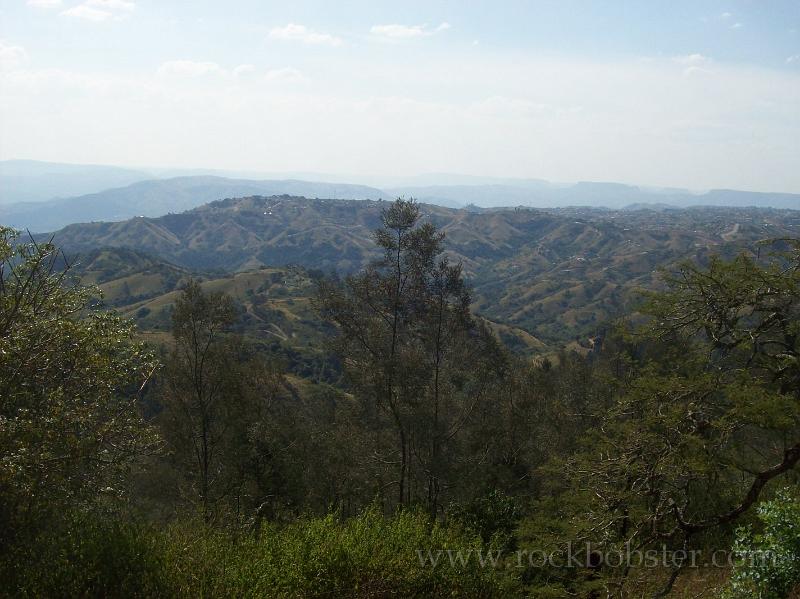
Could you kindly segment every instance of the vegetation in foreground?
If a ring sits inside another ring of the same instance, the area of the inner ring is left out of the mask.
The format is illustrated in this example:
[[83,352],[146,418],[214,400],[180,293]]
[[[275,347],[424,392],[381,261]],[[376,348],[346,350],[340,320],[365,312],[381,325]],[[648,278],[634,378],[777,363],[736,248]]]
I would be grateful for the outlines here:
[[[286,375],[280,362],[234,332],[238,311],[228,296],[188,283],[172,310],[172,338],[157,348],[138,343],[132,324],[92,303],[93,291],[71,281],[54,246],[23,243],[6,229],[0,236],[0,542],[0,565],[8,596],[401,596],[664,597],[676,593],[693,568],[685,560],[637,567],[605,558],[623,551],[707,551],[736,548],[740,557],[766,549],[777,558],[768,564],[735,561],[727,591],[731,596],[786,597],[798,583],[797,465],[800,460],[800,245],[791,239],[729,261],[713,257],[705,268],[687,262],[665,277],[667,290],[649,297],[636,320],[607,330],[599,347],[586,357],[565,352],[534,363],[516,360],[473,315],[461,267],[441,257],[443,236],[432,224],[421,224],[415,203],[399,201],[387,207],[375,239],[384,256],[345,280],[322,280],[314,305],[334,331],[327,351],[342,365],[337,385],[311,384]],[[575,568],[516,557],[530,554],[559,556],[589,542],[588,562]],[[450,550],[471,556],[464,563],[423,559]],[[475,554],[499,556],[497,566],[475,563]]]
[[334,515],[301,519],[285,526],[263,525],[258,531],[210,529],[201,522],[184,520],[161,529],[146,524],[82,515],[67,521],[60,530],[44,532],[25,552],[14,555],[10,562],[29,566],[3,571],[3,580],[23,596],[69,597],[90,596],[173,597],[412,597],[503,597],[513,592],[512,581],[503,578],[498,570],[444,562],[433,568],[421,563],[416,550],[421,547],[481,549],[481,539],[466,531],[431,524],[424,513],[402,512],[389,519],[374,509],[368,509],[358,516],[342,521]]

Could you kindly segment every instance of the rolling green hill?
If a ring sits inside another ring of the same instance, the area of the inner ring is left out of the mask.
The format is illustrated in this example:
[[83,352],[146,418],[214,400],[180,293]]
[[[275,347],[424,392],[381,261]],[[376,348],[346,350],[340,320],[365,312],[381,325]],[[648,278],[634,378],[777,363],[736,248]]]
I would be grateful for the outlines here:
[[[235,331],[248,339],[256,346],[285,362],[289,372],[302,378],[317,380],[334,380],[338,375],[338,366],[330,363],[325,344],[332,331],[329,326],[321,321],[312,305],[315,283],[308,271],[299,267],[265,268],[229,274],[193,272],[159,260],[151,255],[123,248],[105,248],[90,251],[75,257],[73,271],[84,283],[97,285],[102,292],[104,304],[136,322],[143,337],[156,344],[170,343],[171,311],[183,285],[191,277],[198,279],[205,290],[224,292],[232,296],[240,312]],[[546,346],[524,330],[483,319],[499,338],[516,352],[529,355],[544,351]]]
[[[453,259],[462,261],[473,290],[475,312],[495,323],[522,330],[536,339],[525,346],[556,345],[592,335],[604,322],[628,309],[638,288],[656,286],[658,269],[685,258],[702,258],[713,252],[729,254],[769,237],[796,237],[800,228],[800,212],[790,210],[710,208],[611,211],[603,209],[573,208],[547,210],[517,209],[470,211],[423,205],[423,215],[446,233],[446,249]],[[229,272],[226,285],[233,285],[236,277],[295,264],[314,273],[333,271],[354,272],[377,256],[370,234],[378,225],[383,201],[313,200],[287,196],[224,199],[183,213],[156,218],[138,218],[116,223],[96,223],[69,226],[55,234],[55,241],[69,250],[84,252],[101,247],[117,247],[149,252],[174,265],[169,268]],[[125,282],[132,298],[150,281],[179,276],[174,269],[168,273],[152,273]],[[248,289],[260,288],[253,282]]]

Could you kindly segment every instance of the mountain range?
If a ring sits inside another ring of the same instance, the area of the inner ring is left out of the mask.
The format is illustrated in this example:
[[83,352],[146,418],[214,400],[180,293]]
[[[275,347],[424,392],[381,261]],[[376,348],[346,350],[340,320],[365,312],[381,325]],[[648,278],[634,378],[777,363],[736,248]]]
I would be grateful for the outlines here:
[[289,180],[255,180],[233,179],[214,176],[188,176],[159,180],[145,180],[123,187],[66,199],[58,199],[41,202],[31,202],[0,206],[0,223],[17,228],[40,232],[51,231],[73,223],[100,221],[120,221],[137,216],[154,217],[187,210],[218,199],[254,195],[277,195],[288,194],[309,197],[342,197],[354,199],[379,198],[384,194],[380,190],[366,186]]
[[[446,251],[452,259],[461,262],[472,289],[473,309],[511,347],[524,352],[539,352],[569,344],[584,347],[613,318],[631,309],[640,290],[659,286],[658,270],[685,259],[705,260],[712,253],[728,255],[768,238],[799,237],[800,196],[720,190],[697,194],[678,189],[646,189],[620,184],[587,182],[562,186],[540,180],[432,175],[386,181],[395,185],[382,187],[297,179],[242,179],[202,173],[149,172],[101,167],[10,161],[0,163],[2,199],[12,197],[16,185],[39,180],[27,190],[32,201],[0,205],[0,224],[41,232],[36,238],[53,239],[73,257],[92,266],[81,271],[87,282],[100,283],[112,305],[137,320],[144,331],[154,334],[168,326],[168,310],[176,291],[189,276],[197,276],[216,289],[230,287],[248,317],[250,332],[260,333],[259,315],[273,310],[283,331],[294,330],[305,344],[319,325],[310,309],[296,314],[288,300],[308,309],[309,285],[296,286],[279,306],[271,302],[283,293],[276,287],[264,296],[265,282],[312,280],[324,273],[355,273],[378,255],[371,233],[380,226],[381,211],[394,196],[416,197],[421,203],[423,217],[446,234]],[[113,181],[127,184],[72,197],[41,200],[59,186],[66,191]],[[292,335],[280,342],[291,345]],[[51,188],[42,182],[51,177]]]
[[764,207],[791,209],[800,209],[800,194],[772,193],[717,189],[699,193],[673,189],[651,189],[616,183],[590,182],[580,182],[573,185],[556,185],[545,182],[528,181],[524,183],[510,184],[439,185],[389,188],[386,195],[412,197],[424,202],[456,207],[472,204],[481,207],[525,206],[542,208],[576,206],[589,206],[619,209],[640,204],[649,205],[665,205],[677,208],[695,206]]
[[[520,330],[549,347],[588,337],[635,302],[638,290],[658,285],[657,270],[683,259],[704,259],[712,253],[730,255],[765,238],[797,237],[800,230],[800,212],[790,210],[707,208],[616,211],[592,208],[534,209],[524,208],[475,211],[422,204],[423,219],[433,223],[446,234],[446,250],[450,257],[461,262],[473,290],[473,307],[477,314],[499,324]],[[153,255],[175,267],[219,277],[295,265],[316,276],[324,272],[353,273],[378,255],[370,233],[379,226],[384,201],[311,199],[287,196],[257,196],[216,201],[182,213],[153,218],[135,218],[120,222],[73,224],[53,234],[55,242],[73,255],[85,254],[101,248],[124,248]]]
[[547,208],[573,206],[607,207],[617,209],[640,206],[688,207],[695,206],[765,207],[800,209],[800,194],[750,192],[724,189],[696,193],[680,189],[653,189],[615,183],[581,182],[574,184],[556,184],[537,179],[516,179],[440,174],[400,178],[367,178],[370,185],[347,184],[342,176],[305,173],[277,177],[255,172],[159,169],[139,170],[87,165],[74,165],[15,160],[0,162],[0,223],[37,232],[51,231],[73,223],[99,221],[120,221],[136,216],[158,216],[190,209],[214,200],[252,195],[290,195],[321,198],[366,199],[413,197],[423,202],[451,208],[473,207],[480,208],[520,206]]
[[44,162],[29,160],[0,160],[0,206],[23,202],[37,202],[60,198],[72,197],[127,185],[153,177],[142,170],[100,165],[84,165]]

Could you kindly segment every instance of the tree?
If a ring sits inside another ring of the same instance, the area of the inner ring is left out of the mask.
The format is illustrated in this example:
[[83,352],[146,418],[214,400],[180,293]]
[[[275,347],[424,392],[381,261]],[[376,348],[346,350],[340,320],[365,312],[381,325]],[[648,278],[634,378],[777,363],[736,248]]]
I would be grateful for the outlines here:
[[[492,336],[476,323],[469,312],[470,297],[465,285],[460,264],[452,265],[442,254],[444,236],[430,223],[421,223],[420,207],[413,201],[398,200],[383,210],[381,228],[374,233],[374,240],[384,255],[360,273],[346,278],[342,285],[332,280],[320,282],[318,305],[322,315],[338,327],[339,335],[335,346],[353,388],[364,401],[365,419],[375,431],[375,461],[396,469],[395,478],[386,483],[379,478],[378,487],[396,486],[398,503],[405,504],[419,497],[427,502],[433,515],[439,507],[446,448],[458,433],[482,395],[481,388],[487,381],[477,376],[488,358],[497,353]],[[395,449],[383,450],[387,423],[396,437]]]
[[[765,261],[744,253],[730,262],[712,257],[706,269],[687,262],[666,277],[667,291],[652,294],[643,311],[652,318],[630,349],[639,366],[629,380],[618,380],[615,401],[607,411],[596,414],[600,424],[584,440],[585,449],[566,462],[573,483],[568,492],[585,498],[588,506],[579,536],[594,543],[645,549],[664,543],[675,549],[697,547],[713,535],[725,532],[757,503],[770,482],[791,472],[800,461],[800,244],[790,240],[782,253],[774,253]],[[611,568],[606,572],[621,588],[630,570]],[[665,597],[681,569],[677,566],[656,596]]]
[[0,519],[0,536],[15,535],[48,521],[45,515],[94,502],[100,497],[124,494],[124,474],[135,459],[158,446],[157,438],[140,414],[140,394],[157,366],[152,354],[136,339],[133,324],[110,312],[105,312],[91,299],[99,295],[99,290],[78,285],[71,277],[61,252],[51,243],[21,242],[16,232],[0,227]]
[[187,283],[175,304],[173,314],[173,330],[174,348],[168,358],[163,379],[163,396],[167,437],[179,461],[188,460],[183,465],[188,469],[194,490],[199,499],[204,520],[209,521],[212,515],[212,493],[220,482],[221,466],[219,451],[225,436],[228,420],[225,413],[232,408],[229,400],[237,381],[231,375],[235,364],[230,346],[224,336],[224,331],[236,320],[236,311],[230,297],[219,293],[205,293],[198,281],[192,279]]
[[276,449],[276,437],[286,432],[279,425],[290,426],[278,418],[286,408],[284,390],[286,382],[279,367],[229,330],[238,318],[238,311],[231,297],[223,293],[207,292],[198,281],[192,279],[186,284],[174,306],[173,315],[173,347],[166,360],[160,383],[159,397],[163,410],[158,420],[171,452],[173,470],[168,474],[176,483],[180,498],[199,505],[204,522],[210,523],[226,512],[236,518],[255,514],[259,519],[282,490],[280,482],[291,476]]

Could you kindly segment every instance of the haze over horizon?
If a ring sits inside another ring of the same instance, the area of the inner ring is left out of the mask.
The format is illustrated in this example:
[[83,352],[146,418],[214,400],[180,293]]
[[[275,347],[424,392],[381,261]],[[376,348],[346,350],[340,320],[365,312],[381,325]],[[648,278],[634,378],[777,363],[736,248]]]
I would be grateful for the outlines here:
[[[127,170],[147,175],[136,181],[154,180],[198,176],[208,176],[224,178],[259,180],[291,180],[337,184],[351,184],[390,188],[415,186],[428,187],[454,187],[490,185],[510,185],[534,182],[553,187],[568,187],[585,183],[591,183],[637,187],[643,190],[675,190],[700,195],[713,190],[728,190],[732,187],[692,188],[673,185],[649,185],[634,181],[590,180],[582,179],[554,181],[533,175],[524,177],[450,172],[418,172],[400,175],[386,173],[356,174],[309,171],[276,171],[232,168],[228,169],[211,166],[176,166],[172,165],[53,162],[24,157],[0,159],[0,173],[12,163],[29,163],[43,165],[51,164],[57,167],[95,167]],[[779,194],[793,193],[777,189],[736,190]],[[100,186],[95,191],[104,191],[105,187]]]
[[567,10],[559,2],[478,2],[466,7],[446,2],[411,2],[389,7],[361,1],[329,6],[321,2],[272,3],[237,2],[235,12],[210,1],[157,3],[149,0],[1,0],[0,7],[0,159],[22,158],[60,162],[286,173],[333,173],[357,183],[380,177],[446,173],[559,181],[612,181],[641,186],[800,192],[800,107],[800,4],[788,0],[759,5],[750,2],[582,3]]

